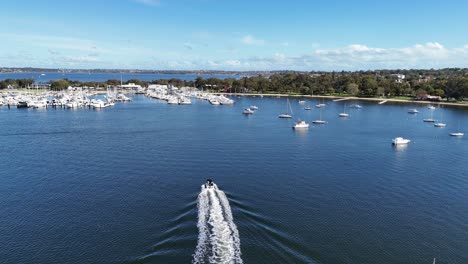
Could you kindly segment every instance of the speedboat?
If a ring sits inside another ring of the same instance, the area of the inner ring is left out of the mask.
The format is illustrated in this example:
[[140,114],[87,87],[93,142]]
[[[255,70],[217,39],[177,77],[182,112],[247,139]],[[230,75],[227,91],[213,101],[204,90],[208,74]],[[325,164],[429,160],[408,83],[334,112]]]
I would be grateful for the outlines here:
[[318,104],[314,107],[318,108],[321,108],[326,106],[326,104],[320,103],[321,104]]
[[252,114],[255,112],[249,108],[245,108],[247,109],[244,109],[243,114],[250,115],[248,114]]
[[309,106],[307,106],[303,109],[306,110],[311,110],[311,107]]
[[340,112],[339,117],[349,117],[349,114],[347,113],[341,113]]
[[299,100],[298,103],[300,104],[304,104],[305,102],[305,100]]
[[304,121],[299,121],[295,123],[293,127],[293,129],[307,129],[309,128],[309,124]]
[[450,136],[459,137],[465,136],[464,135],[464,133],[460,132],[453,132],[455,133],[450,133]]
[[436,120],[432,118],[427,118],[422,120],[424,121],[422,122],[435,122]]
[[251,108],[249,109],[254,110],[258,110],[258,107],[254,105],[253,105],[249,107]]
[[427,107],[429,108],[427,109],[435,110],[433,109],[437,109],[433,106],[431,105]]
[[393,139],[392,142],[393,145],[398,145],[407,144],[412,140],[401,138],[403,137],[397,137]]
[[292,116],[290,114],[286,113],[282,114],[281,114],[277,117],[282,118],[292,118]]
[[409,108],[408,113],[413,114],[419,113],[420,112],[416,109],[410,109]]
[[435,123],[434,126],[435,127],[446,127],[446,124],[445,123],[437,122],[439,123]]
[[214,184],[212,180],[213,179],[207,179],[206,183],[204,184],[204,188],[209,189],[214,188]]

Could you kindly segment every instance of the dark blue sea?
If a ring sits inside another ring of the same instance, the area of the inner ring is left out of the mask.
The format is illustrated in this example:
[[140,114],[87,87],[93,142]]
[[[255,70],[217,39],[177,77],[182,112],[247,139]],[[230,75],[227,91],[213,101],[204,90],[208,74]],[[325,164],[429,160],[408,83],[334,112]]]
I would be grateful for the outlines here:
[[[90,109],[0,109],[0,263],[80,263],[191,263],[200,241],[199,225],[201,186],[207,178],[212,178],[222,192],[208,198],[212,207],[226,195],[238,234],[242,263],[394,264],[399,263],[430,264],[436,257],[437,263],[468,264],[468,136],[454,139],[448,133],[457,131],[468,132],[468,109],[444,107],[435,109],[432,116],[448,124],[446,128],[437,128],[421,119],[430,117],[430,110],[422,105],[361,103],[362,109],[347,108],[352,102],[324,102],[329,105],[322,110],[313,107],[320,101],[308,99],[304,106],[291,98],[294,119],[278,119],[278,115],[286,110],[286,99],[237,97],[234,106],[214,106],[205,101],[193,101],[193,105],[178,106],[140,96],[134,96],[134,101],[98,111]],[[320,110],[327,125],[311,125],[308,131],[295,131],[290,127],[299,117],[309,122],[319,118]],[[393,148],[390,141],[398,135],[412,140],[407,147]],[[253,115],[245,116],[241,110],[251,105],[260,107]],[[213,217],[206,227],[215,230],[219,219]],[[417,108],[421,113],[413,115],[407,113],[408,108]],[[338,118],[343,109],[350,114],[349,118]],[[222,204],[222,217],[228,217],[226,204]],[[302,110],[310,103],[312,111]]]
[[76,81],[87,82],[97,81],[100,82],[106,81],[111,79],[127,81],[131,79],[137,79],[143,81],[150,81],[162,79],[168,79],[175,78],[188,81],[194,80],[199,76],[205,79],[212,78],[226,79],[227,78],[239,78],[239,75],[219,74],[170,74],[124,73],[104,73],[82,72],[67,72],[63,73],[59,72],[20,72],[16,73],[0,73],[0,80],[9,79],[26,79],[31,78],[36,80],[36,82],[47,82],[62,79],[67,79]]

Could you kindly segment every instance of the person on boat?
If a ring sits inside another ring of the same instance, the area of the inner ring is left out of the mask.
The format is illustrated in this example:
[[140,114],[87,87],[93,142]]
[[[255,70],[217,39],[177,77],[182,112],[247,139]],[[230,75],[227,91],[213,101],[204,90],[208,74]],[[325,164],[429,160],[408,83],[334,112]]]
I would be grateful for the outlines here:
[[206,183],[205,184],[205,188],[213,187],[213,183],[212,179],[207,179]]

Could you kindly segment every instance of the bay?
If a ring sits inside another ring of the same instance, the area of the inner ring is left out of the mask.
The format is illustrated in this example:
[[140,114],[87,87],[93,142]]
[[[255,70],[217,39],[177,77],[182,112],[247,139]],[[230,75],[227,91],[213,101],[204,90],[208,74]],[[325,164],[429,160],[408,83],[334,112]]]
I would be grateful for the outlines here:
[[[303,106],[291,99],[294,118],[287,120],[277,118],[286,108],[286,99],[240,97],[233,106],[214,106],[205,101],[193,101],[193,105],[179,106],[135,95],[133,101],[99,111],[87,109],[14,109],[0,108],[0,181],[0,235],[2,242],[0,258],[5,263],[190,263],[197,244],[197,197],[205,180],[210,177],[227,195],[239,233],[243,263],[325,263],[330,264],[353,263],[431,263],[435,256],[439,263],[468,263],[468,172],[466,160],[468,153],[467,137],[453,138],[447,134],[457,130],[467,132],[468,112],[465,108],[437,108],[432,116],[437,119],[443,118],[448,127],[438,128],[421,120],[430,116],[430,110],[420,105],[360,103],[363,109],[345,109],[351,116],[345,119],[337,117],[344,107],[356,102],[324,102],[329,105],[322,110],[322,118],[327,121],[326,125],[312,125],[307,132],[294,131],[291,127],[298,118],[311,122],[320,116],[320,110],[304,111],[304,106],[319,104],[317,100],[306,98]],[[407,147],[397,148],[391,147],[391,138],[401,136],[413,140]],[[242,110],[251,105],[257,105],[260,109],[250,116],[242,115]],[[412,116],[406,112],[410,108],[417,108],[420,113]]]

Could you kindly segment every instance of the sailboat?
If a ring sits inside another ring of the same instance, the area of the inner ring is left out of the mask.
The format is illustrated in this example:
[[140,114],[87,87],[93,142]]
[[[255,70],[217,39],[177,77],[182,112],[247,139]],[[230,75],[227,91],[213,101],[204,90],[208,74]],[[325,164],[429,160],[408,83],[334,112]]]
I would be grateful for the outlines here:
[[[434,124],[434,127],[446,127],[446,124],[441,122],[438,122]],[[442,113],[441,111],[441,121],[442,119],[443,111]]]
[[344,111],[338,115],[340,116],[338,117],[349,117],[349,116],[348,112],[347,114],[345,110],[346,104],[344,104]]
[[317,124],[326,124],[326,121],[322,120],[322,107],[320,110],[320,119],[312,121],[312,123]]
[[460,123],[458,123],[458,128],[458,132],[453,132],[448,135],[456,137],[460,137],[464,136],[464,133],[460,132],[459,133],[460,129]]
[[429,118],[423,119],[423,122],[434,122],[437,120],[433,119],[433,111],[431,111],[431,117]]
[[287,98],[287,109],[286,113],[281,114],[277,117],[282,118],[292,118],[292,110],[289,102],[289,98]]

